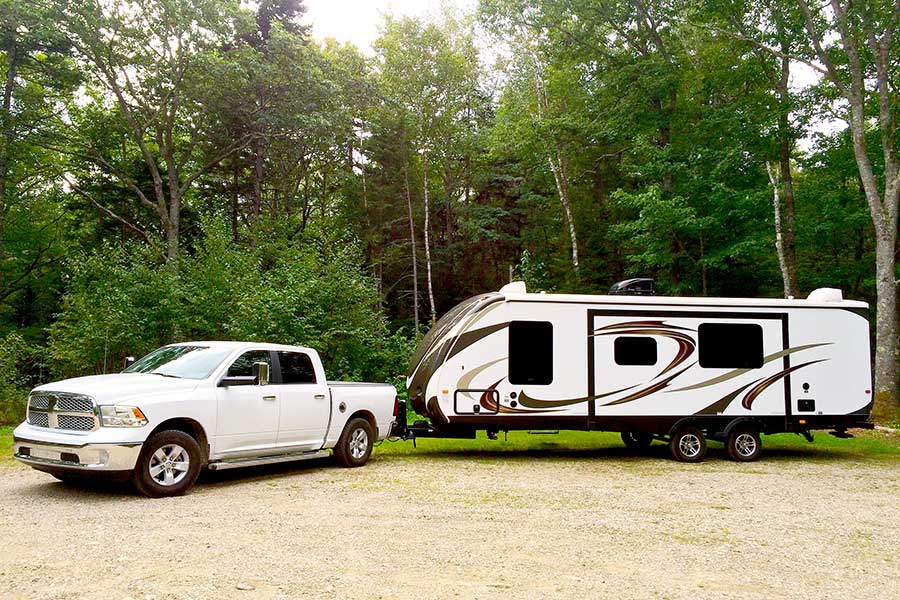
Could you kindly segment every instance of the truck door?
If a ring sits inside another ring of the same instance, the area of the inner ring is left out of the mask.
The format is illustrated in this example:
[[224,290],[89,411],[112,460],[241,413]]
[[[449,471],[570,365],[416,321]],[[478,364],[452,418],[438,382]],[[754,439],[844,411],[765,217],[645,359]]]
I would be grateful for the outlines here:
[[329,389],[326,381],[318,381],[311,357],[305,353],[290,351],[277,351],[277,358],[281,378],[276,379],[281,405],[277,439],[277,445],[280,449],[301,450],[316,450],[323,446],[332,410]]
[[[217,407],[216,452],[233,455],[245,454],[249,455],[261,453],[275,445],[278,422],[278,392],[275,385],[242,385],[216,388]],[[257,362],[267,362],[272,374],[272,363],[271,352],[264,350],[250,350],[240,355],[229,367],[226,376],[250,376],[253,372],[253,364]]]

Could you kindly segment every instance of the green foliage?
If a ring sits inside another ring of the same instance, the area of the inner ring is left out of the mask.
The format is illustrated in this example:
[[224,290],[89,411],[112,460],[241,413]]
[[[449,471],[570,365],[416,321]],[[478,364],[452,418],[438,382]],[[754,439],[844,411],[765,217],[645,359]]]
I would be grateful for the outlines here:
[[[512,431],[496,440],[491,440],[481,431],[475,440],[441,439],[418,439],[414,448],[412,442],[390,441],[381,444],[375,452],[390,455],[460,457],[468,459],[479,456],[495,458],[525,454],[536,457],[547,457],[559,454],[579,455],[586,454],[596,459],[592,454],[610,453],[606,458],[610,460],[623,456],[652,465],[655,460],[670,465],[678,464],[670,461],[668,450],[664,444],[655,442],[646,456],[636,458],[623,447],[619,434],[611,432],[562,431],[555,435],[535,435],[522,431]],[[863,432],[851,439],[838,439],[826,434],[816,435],[813,444],[794,434],[767,435],[763,437],[764,463],[775,463],[786,460],[829,460],[840,459],[858,461],[896,460],[900,455],[900,433]],[[719,459],[726,460],[726,453],[721,443],[711,441],[706,463],[711,466]]]
[[234,245],[220,221],[206,221],[203,235],[192,255],[161,264],[153,253],[138,244],[107,248],[79,256],[70,263],[70,279],[59,318],[51,327],[49,345],[51,364],[55,377],[118,371],[126,354],[140,356],[159,346],[176,341],[215,339],[231,339],[305,345],[319,350],[330,377],[387,380],[404,372],[410,344],[402,332],[389,333],[372,279],[360,272],[358,255],[352,247],[333,251],[309,246],[299,249],[273,240],[254,249]]
[[12,333],[0,339],[0,423],[16,423],[24,421],[28,379],[22,372],[34,350],[20,335]]

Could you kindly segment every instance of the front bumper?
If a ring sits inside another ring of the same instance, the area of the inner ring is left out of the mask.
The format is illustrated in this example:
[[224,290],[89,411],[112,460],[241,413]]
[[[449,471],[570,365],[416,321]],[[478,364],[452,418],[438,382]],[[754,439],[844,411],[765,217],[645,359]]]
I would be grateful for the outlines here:
[[14,457],[21,462],[38,469],[43,470],[78,472],[115,472],[130,471],[134,469],[142,446],[141,442],[109,444],[72,444],[35,440],[14,436]]

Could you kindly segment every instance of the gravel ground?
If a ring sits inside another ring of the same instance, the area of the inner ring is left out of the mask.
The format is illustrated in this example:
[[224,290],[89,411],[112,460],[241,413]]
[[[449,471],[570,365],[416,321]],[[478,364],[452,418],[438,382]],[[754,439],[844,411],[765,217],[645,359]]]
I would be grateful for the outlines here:
[[652,457],[631,457],[618,448],[592,452],[504,454],[480,453],[409,457],[376,454],[366,468],[340,470],[328,460],[206,475],[191,495],[150,501],[117,487],[69,487],[31,469],[0,465],[0,598],[132,599],[136,600],[258,598],[760,598],[861,597],[900,598],[900,461],[893,459],[854,460],[784,451],[754,464],[733,464],[716,452],[701,465],[686,465],[667,460],[662,445],[651,448]]

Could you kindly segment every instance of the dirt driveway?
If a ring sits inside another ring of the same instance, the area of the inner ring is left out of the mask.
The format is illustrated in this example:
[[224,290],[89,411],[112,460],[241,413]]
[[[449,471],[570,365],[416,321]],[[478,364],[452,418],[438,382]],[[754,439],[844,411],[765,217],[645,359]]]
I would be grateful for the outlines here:
[[0,466],[0,598],[182,599],[263,598],[828,598],[849,597],[900,598],[900,461],[891,459],[856,461],[783,451],[753,465],[737,465],[715,455],[698,466],[667,461],[661,445],[650,458],[631,457],[617,447],[593,452],[496,454],[482,453],[411,457],[377,455],[367,467],[354,470],[337,469],[329,461],[206,475],[191,496],[153,501],[111,489],[66,487],[48,476],[23,468]]

